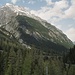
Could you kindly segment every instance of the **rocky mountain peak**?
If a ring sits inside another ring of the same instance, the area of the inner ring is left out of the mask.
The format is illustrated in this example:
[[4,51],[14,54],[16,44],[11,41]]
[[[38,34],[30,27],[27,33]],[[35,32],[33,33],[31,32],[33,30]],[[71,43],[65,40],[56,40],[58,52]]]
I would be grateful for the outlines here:
[[68,46],[73,46],[73,44],[71,40],[69,39],[68,38],[63,32],[60,31],[62,30],[57,29],[57,28],[46,21],[45,21],[42,19],[32,14],[31,14],[29,10],[27,10],[27,8],[22,7],[15,5],[7,3],[4,7],[3,5],[1,9],[0,7],[0,27],[2,27],[13,34],[15,37],[16,38],[19,40],[23,40],[23,43],[31,44],[35,45],[35,43],[39,45],[46,43],[45,45],[47,44],[48,46],[54,48],[51,46],[48,45],[50,44],[59,44],[63,46],[70,47]]

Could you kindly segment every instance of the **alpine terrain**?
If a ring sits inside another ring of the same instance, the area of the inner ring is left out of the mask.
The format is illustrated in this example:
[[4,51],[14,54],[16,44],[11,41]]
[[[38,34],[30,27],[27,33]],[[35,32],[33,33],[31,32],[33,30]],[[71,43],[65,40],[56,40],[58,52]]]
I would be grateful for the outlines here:
[[46,21],[30,13],[30,11],[25,8],[11,4],[7,3],[7,4],[1,7],[0,8],[0,75],[75,75],[75,45],[73,48],[73,42],[60,30]]
[[[62,31],[58,29],[54,26],[47,22],[48,21],[43,20],[40,18],[30,13],[30,11],[29,11],[25,8],[11,4],[7,3],[5,4],[7,5],[0,7],[0,27],[5,29],[7,31],[11,33],[18,41],[24,45],[29,47],[30,48],[31,46],[35,46],[36,48],[41,49],[46,51],[53,50],[59,52],[60,52],[64,51],[73,46],[73,44],[71,40],[67,38],[67,37]],[[8,33],[7,35],[9,35]]]

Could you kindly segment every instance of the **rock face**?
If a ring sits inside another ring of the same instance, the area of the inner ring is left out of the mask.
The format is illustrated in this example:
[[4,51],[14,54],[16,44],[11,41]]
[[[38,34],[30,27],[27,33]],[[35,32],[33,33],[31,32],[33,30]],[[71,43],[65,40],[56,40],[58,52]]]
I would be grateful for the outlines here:
[[37,47],[38,48],[47,49],[60,50],[64,50],[64,49],[72,47],[73,45],[72,41],[69,39],[67,37],[62,31],[58,29],[54,26],[53,26],[47,22],[36,16],[30,13],[30,11],[29,11],[25,8],[17,6],[7,3],[6,5],[1,7],[0,10],[0,27],[4,28],[5,29],[13,35],[19,40],[19,42],[33,46],[31,45],[33,45]]

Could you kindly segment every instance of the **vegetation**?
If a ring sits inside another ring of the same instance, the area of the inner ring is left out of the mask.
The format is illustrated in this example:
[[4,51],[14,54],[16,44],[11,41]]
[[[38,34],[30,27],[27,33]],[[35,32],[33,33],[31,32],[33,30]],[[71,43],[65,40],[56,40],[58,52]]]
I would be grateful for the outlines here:
[[[68,49],[73,46],[73,45],[72,41],[67,38],[67,36],[55,27],[43,20],[36,17],[38,20],[35,19],[27,16],[24,16],[25,13],[21,12],[17,13],[17,14],[13,12],[10,8],[15,8],[15,7],[11,5],[10,7],[6,6],[2,7],[0,11],[0,13],[3,15],[0,15],[1,19],[0,17],[0,75],[75,75],[75,56],[74,58],[75,52],[75,46],[69,50]],[[27,47],[28,44],[31,48],[29,50]],[[46,25],[48,27],[46,27],[42,25]],[[6,13],[4,12],[2,11],[6,11]],[[33,14],[32,17],[34,17]],[[16,8],[18,8],[17,6]]]
[[69,52],[65,55],[64,56],[64,63],[73,64],[75,64],[75,46],[72,48],[70,48]]
[[[50,37],[48,33],[49,33],[49,31],[54,34],[52,36],[55,34],[52,30],[50,30],[42,25],[39,21],[26,16],[19,15],[17,16],[16,17],[16,18],[19,24],[18,29],[19,32],[21,33],[20,38],[29,45],[32,46],[34,46],[39,49],[43,51],[54,53],[58,53],[59,54],[60,53],[61,54],[66,51],[68,50],[68,48],[64,46],[68,46],[66,45],[67,41],[66,43],[62,41],[64,43],[60,44],[59,41],[58,43],[59,39],[61,40],[61,38],[56,39],[57,38]],[[50,26],[51,28],[55,30],[56,33],[56,29],[53,28],[55,27]],[[29,33],[27,35],[26,30],[27,29]],[[53,39],[53,42],[50,40]],[[69,44],[68,47],[70,47]],[[70,44],[72,44],[71,42]],[[58,30],[57,31],[58,33]]]
[[33,46],[31,49],[27,49],[18,42],[15,39],[15,42],[12,38],[8,39],[9,38],[5,35],[1,33],[0,34],[0,75],[75,75],[75,56],[74,58],[75,52],[75,45],[74,48],[71,48],[69,53],[68,54],[64,56],[65,58],[64,60],[62,56],[55,55],[53,52],[54,55],[50,54],[51,53],[42,52],[41,50],[37,49]]

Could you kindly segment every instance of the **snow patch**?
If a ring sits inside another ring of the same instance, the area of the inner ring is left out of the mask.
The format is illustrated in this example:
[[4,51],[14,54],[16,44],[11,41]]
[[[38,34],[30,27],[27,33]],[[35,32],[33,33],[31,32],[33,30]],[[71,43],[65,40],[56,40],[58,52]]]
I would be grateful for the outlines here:
[[7,3],[6,2],[6,6],[9,6],[13,4]]

